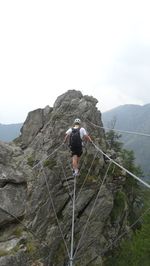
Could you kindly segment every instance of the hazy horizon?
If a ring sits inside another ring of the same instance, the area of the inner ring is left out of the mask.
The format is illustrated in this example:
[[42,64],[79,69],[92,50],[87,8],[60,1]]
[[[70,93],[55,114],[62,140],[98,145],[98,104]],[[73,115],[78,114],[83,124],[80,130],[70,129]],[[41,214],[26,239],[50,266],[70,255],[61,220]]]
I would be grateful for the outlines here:
[[[112,111],[113,110],[119,107],[121,107],[127,105],[132,105],[144,107],[145,105],[149,105],[150,103],[149,103],[143,105],[135,104],[130,103],[132,104],[127,104],[119,105],[110,109],[103,112],[100,110],[102,114],[106,112]],[[14,123],[1,123],[1,122],[0,120],[0,125],[5,125],[3,126],[7,125],[5,126],[13,124],[15,124],[13,125],[18,124],[23,124],[25,121],[26,120]],[[34,111],[35,109],[34,110],[30,110],[28,113],[31,111]]]

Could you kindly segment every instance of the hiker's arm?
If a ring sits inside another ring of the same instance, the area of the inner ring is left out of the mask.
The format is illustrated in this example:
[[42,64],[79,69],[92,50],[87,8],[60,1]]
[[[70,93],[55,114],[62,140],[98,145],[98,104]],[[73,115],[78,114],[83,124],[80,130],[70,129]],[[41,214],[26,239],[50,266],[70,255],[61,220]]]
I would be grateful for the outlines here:
[[92,140],[90,136],[86,134],[84,137],[85,140],[91,142],[92,142]]
[[69,136],[69,134],[66,134],[64,138],[64,141],[63,141],[65,144]]
[[66,143],[72,131],[72,129],[70,128],[66,131],[64,139],[64,141],[62,142]]
[[83,142],[84,140],[87,141],[92,142],[92,140],[88,133],[87,132],[84,128],[81,128],[83,135]]

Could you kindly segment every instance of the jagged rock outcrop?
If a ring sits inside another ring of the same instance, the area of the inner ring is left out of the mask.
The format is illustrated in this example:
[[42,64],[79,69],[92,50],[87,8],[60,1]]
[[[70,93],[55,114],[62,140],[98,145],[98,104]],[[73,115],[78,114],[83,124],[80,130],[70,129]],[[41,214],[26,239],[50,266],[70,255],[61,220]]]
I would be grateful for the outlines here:
[[[0,265],[31,266],[39,265],[44,266],[59,266],[68,265],[68,257],[55,216],[56,213],[67,245],[70,253],[72,213],[72,202],[73,180],[71,174],[70,164],[71,162],[70,153],[67,145],[61,145],[65,132],[71,125],[76,117],[80,117],[84,126],[92,137],[93,141],[105,151],[106,145],[104,130],[100,128],[102,126],[100,111],[96,108],[97,100],[89,96],[83,96],[80,91],[70,90],[57,98],[53,108],[48,107],[30,112],[21,130],[21,136],[12,143],[6,144],[1,142],[0,161],[0,222],[1,229],[0,242],[4,245],[0,245]],[[102,185],[102,181],[109,163],[106,164],[102,154],[98,153],[92,144],[86,143],[80,164],[81,170],[80,176],[77,179],[76,194],[75,225],[74,248],[78,247],[76,256],[75,265],[103,265],[103,252],[116,236],[122,230],[126,227],[127,214],[128,210],[126,204],[119,214],[115,216],[115,223],[112,219],[111,215],[114,205],[114,196],[119,186],[113,182],[112,175],[108,172],[107,180]],[[95,207],[82,238],[79,247],[78,244],[98,191],[101,185],[101,189]],[[119,190],[125,181],[125,178],[120,180]],[[96,124],[100,127],[94,127],[92,123]],[[86,179],[86,181],[83,187],[81,186]]]
[[43,109],[39,109],[32,111],[28,114],[27,118],[21,129],[21,134],[22,132],[20,139],[21,137],[22,144],[22,148],[27,148],[27,147],[32,141],[35,137],[40,131],[43,127],[45,122],[48,118],[48,116],[52,109],[48,106],[47,106]]
[[[6,212],[8,211],[12,211],[13,209],[13,215],[18,217],[22,217],[24,215],[25,209],[27,187],[26,184],[26,179],[25,175],[23,171],[19,171],[19,167],[17,168],[13,160],[21,154],[22,154],[22,151],[17,148],[16,146],[16,148],[11,145],[0,142],[0,191],[0,226],[3,225],[9,224],[11,220],[11,222],[15,220],[15,217],[11,216]],[[3,207],[6,211],[5,213],[3,209]]]

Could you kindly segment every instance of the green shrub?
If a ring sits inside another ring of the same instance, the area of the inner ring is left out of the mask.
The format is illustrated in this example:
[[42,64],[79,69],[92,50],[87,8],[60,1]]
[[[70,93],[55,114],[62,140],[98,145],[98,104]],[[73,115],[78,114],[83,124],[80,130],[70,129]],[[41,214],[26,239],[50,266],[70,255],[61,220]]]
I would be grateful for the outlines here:
[[105,262],[104,265],[107,266],[127,266],[125,265],[132,266],[149,266],[150,264],[150,211],[148,211],[149,205],[150,207],[149,191],[144,190],[143,195],[144,193],[143,197],[145,198],[145,205],[144,209],[148,210],[147,211],[142,218],[143,224],[142,222],[141,229],[136,230],[130,239],[123,239],[120,245],[120,247],[113,251],[113,255],[111,253],[109,258],[107,257]]
[[126,201],[126,196],[124,192],[120,191],[118,191],[115,196],[113,209],[111,213],[111,222],[115,222],[117,219],[118,217],[119,219],[120,215],[121,217],[125,209],[127,204]]

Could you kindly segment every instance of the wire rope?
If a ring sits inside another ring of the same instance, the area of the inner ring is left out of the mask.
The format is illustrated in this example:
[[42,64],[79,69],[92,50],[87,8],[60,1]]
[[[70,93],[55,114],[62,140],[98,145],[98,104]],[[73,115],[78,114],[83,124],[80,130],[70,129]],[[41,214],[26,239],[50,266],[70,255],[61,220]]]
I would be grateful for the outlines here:
[[68,256],[69,257],[70,257],[68,247],[63,234],[60,224],[58,218],[54,204],[51,193],[47,180],[47,175],[46,177],[45,171],[42,165],[42,170],[43,172],[46,185],[47,189],[49,195],[53,210],[55,215],[55,219],[56,219],[59,230],[65,246]]
[[84,180],[80,189],[78,193],[78,195],[76,199],[76,201],[77,201],[80,195],[86,181],[89,175],[92,168],[94,162],[98,153],[99,152],[96,152],[90,166],[88,169],[88,172]]
[[37,239],[40,244],[42,243],[43,245],[49,248],[48,244],[46,242],[42,241],[41,240],[30,228],[26,225],[15,215],[8,211],[2,207],[0,205],[0,209],[4,212],[12,217],[22,225],[26,230],[32,234],[35,239]]
[[150,188],[150,184],[149,184],[141,179],[142,178],[137,177],[136,175],[132,173],[124,167],[122,166],[114,160],[112,159],[105,153],[92,141],[91,143],[92,143],[95,148],[99,151],[106,157],[116,165],[127,173],[135,179],[137,180],[145,186],[149,188]]
[[150,137],[150,134],[146,133],[144,133],[136,131],[130,131],[117,129],[112,128],[114,129],[111,128],[99,126],[91,122],[87,119],[85,120],[89,121],[87,122],[94,126],[98,128],[104,129],[107,130],[114,131],[122,133],[132,134],[140,136]]
[[31,168],[33,169],[37,167],[37,166],[41,164],[46,160],[49,158],[56,152],[65,144],[63,143],[61,143],[53,152],[41,160]]
[[61,166],[63,172],[63,176],[64,175],[67,186],[68,193],[72,200],[72,196],[70,188],[69,183],[67,179],[67,176],[66,176],[64,168],[62,163],[59,158],[59,162]]
[[78,250],[81,243],[81,241],[83,237],[88,224],[92,214],[93,214],[94,209],[99,196],[101,192],[102,185],[103,185],[107,177],[107,175],[111,165],[111,162],[110,162],[107,168],[102,182],[98,191],[97,195],[95,199],[92,207],[88,218],[84,227],[82,231],[82,233],[77,245],[74,255],[74,259],[76,255]]
[[73,258],[74,242],[74,235],[75,219],[75,202],[76,186],[76,177],[74,177],[74,186],[73,197],[72,212],[72,223],[71,238],[71,242],[70,257],[70,266],[73,266]]
[[117,237],[107,248],[107,249],[104,250],[101,254],[102,255],[104,255],[109,249],[113,247],[116,242],[118,242],[118,240],[119,240],[125,235],[129,233],[129,229],[130,231],[141,219],[144,215],[150,211],[150,207],[148,207],[144,212],[141,216],[140,214],[140,218],[139,216],[138,218],[133,224],[129,226],[127,231],[124,231],[119,237],[118,235],[118,239]]

